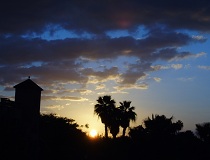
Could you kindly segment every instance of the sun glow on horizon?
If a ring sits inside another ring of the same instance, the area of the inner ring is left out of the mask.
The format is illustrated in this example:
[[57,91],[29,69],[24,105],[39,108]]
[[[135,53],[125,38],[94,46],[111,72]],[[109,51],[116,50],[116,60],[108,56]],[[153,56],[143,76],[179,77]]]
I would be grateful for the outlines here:
[[90,137],[95,138],[97,136],[98,132],[94,129],[92,129],[89,133]]

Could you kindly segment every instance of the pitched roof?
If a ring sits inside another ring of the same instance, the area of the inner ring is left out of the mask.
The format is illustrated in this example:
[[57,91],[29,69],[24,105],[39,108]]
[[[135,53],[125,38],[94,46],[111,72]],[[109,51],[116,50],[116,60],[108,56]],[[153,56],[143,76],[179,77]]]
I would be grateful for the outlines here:
[[36,89],[41,91],[44,90],[40,87],[34,82],[33,82],[30,78],[14,86],[15,89],[19,88],[24,89]]

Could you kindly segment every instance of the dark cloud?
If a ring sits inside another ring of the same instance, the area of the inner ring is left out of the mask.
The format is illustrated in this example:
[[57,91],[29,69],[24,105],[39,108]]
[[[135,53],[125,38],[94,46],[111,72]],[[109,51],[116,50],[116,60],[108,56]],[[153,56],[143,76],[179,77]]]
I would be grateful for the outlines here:
[[[154,0],[117,0],[113,1],[109,0],[101,0],[97,1],[91,0],[59,0],[29,1],[23,0],[19,1],[13,0],[2,0],[0,8],[0,71],[3,76],[0,77],[0,85],[9,86],[21,81],[23,77],[31,76],[45,86],[50,86],[48,92],[53,92],[52,89],[56,83],[76,83],[85,85],[90,82],[90,77],[94,77],[98,82],[116,78],[121,78],[120,84],[122,89],[124,84],[131,88],[138,80],[146,76],[148,71],[152,71],[151,65],[159,60],[169,61],[169,60],[186,58],[195,55],[189,51],[181,51],[177,49],[192,43],[201,43],[206,41],[205,37],[197,36],[193,36],[183,32],[182,29],[193,30],[199,32],[209,32],[210,20],[210,1],[204,0],[182,0],[170,1],[162,0],[158,1]],[[77,37],[69,37],[62,39],[43,39],[43,34],[47,32],[53,37],[56,32],[63,29],[72,32]],[[121,67],[115,60],[122,56],[127,57],[128,61],[130,57],[134,57],[139,62],[131,62],[127,62],[127,69],[124,65],[124,72],[121,71]],[[96,66],[88,67],[85,65],[95,62],[101,63],[105,59],[114,62],[109,66],[105,66],[100,72]],[[116,38],[111,37],[106,34],[109,31],[119,30],[121,29],[126,30],[129,35]],[[139,31],[139,27],[145,28],[141,35],[137,35]],[[91,37],[80,36],[88,33]],[[143,88],[148,87],[144,83]],[[63,90],[57,88],[56,90]]]
[[[161,29],[152,29],[143,39],[137,39],[130,37],[109,38],[107,36],[95,39],[88,39],[70,38],[62,40],[53,40],[49,41],[36,38],[37,39],[28,39],[15,37],[3,38],[1,39],[0,54],[0,62],[1,64],[0,71],[5,76],[0,79],[1,84],[12,83],[17,82],[21,77],[25,77],[32,75],[41,80],[43,84],[46,81],[53,83],[57,81],[64,82],[71,82],[86,83],[89,76],[102,77],[99,79],[102,79],[109,75],[115,74],[117,75],[117,68],[112,68],[112,71],[107,69],[103,70],[103,72],[97,72],[92,69],[86,69],[81,72],[81,68],[85,67],[81,64],[75,62],[81,57],[96,61],[102,59],[115,59],[120,56],[134,56],[141,60],[142,62],[150,64],[160,59],[163,60],[170,60],[177,57],[181,58],[193,54],[188,52],[178,52],[176,48],[186,45],[191,42],[200,41],[185,34],[175,32]],[[126,73],[122,75],[123,82],[127,83],[136,82],[137,79],[145,75],[145,68],[141,66],[143,70],[137,73]],[[132,74],[133,76],[129,76],[126,74]],[[135,74],[136,79],[133,77]]]
[[11,0],[4,0],[1,2],[0,13],[1,17],[0,26],[0,34],[14,34],[30,32],[41,32],[50,26],[60,26],[67,29],[75,30],[79,32],[86,31],[97,33],[102,33],[108,30],[123,28],[131,29],[141,25],[151,26],[158,23],[160,24],[164,24],[172,28],[191,29],[205,31],[209,31],[210,20],[209,22],[210,14],[210,2],[206,0],[179,0],[173,1],[162,0],[158,1],[154,0],[134,0],[130,1],[126,0],[118,0],[114,1],[108,0],[101,0],[97,1],[91,0],[47,0],[43,1],[39,0],[35,1],[29,1],[23,0],[19,1]]
[[143,59],[154,55],[150,55],[162,48],[175,48],[186,45],[191,42],[196,41],[200,41],[185,34],[181,33],[176,33],[171,31],[156,29],[150,31],[145,38],[139,39],[135,39],[132,37],[124,37],[116,38],[112,39],[108,37],[104,37],[96,39],[82,39],[74,38],[62,40],[55,40],[49,41],[36,38],[37,39],[28,39],[13,37],[0,39],[0,63],[3,65],[9,64],[11,65],[15,64],[22,65],[30,65],[34,62],[52,62],[71,61],[76,59],[82,57],[93,59],[98,59],[115,58],[119,56],[126,55],[133,55]]
[[93,76],[96,79],[100,81],[104,81],[105,79],[105,81],[110,78],[117,77],[119,74],[118,69],[117,67],[113,67],[109,69],[106,69],[106,68],[102,71],[95,71],[95,70],[91,68],[87,68],[82,71],[83,74],[89,77]]

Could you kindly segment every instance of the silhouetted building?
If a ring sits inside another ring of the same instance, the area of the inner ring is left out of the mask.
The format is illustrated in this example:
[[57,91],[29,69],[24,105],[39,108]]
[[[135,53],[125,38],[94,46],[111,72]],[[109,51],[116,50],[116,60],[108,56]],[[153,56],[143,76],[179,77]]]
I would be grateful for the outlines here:
[[28,121],[33,122],[31,121],[36,121],[39,116],[40,112],[40,108],[41,92],[44,90],[40,87],[30,79],[28,79],[14,86],[15,90],[15,104],[17,108],[21,110],[22,117]]
[[0,126],[3,131],[0,135],[3,140],[5,139],[4,145],[9,148],[0,148],[0,150],[9,150],[12,145],[18,147],[14,150],[21,154],[21,157],[30,160],[34,160],[39,159],[39,123],[40,111],[41,91],[44,90],[40,87],[29,78],[28,79],[14,86],[15,90],[15,101],[12,101],[7,98],[1,98],[0,105]]
[[14,86],[15,90],[15,101],[13,101],[8,98],[1,98],[0,101],[0,114],[6,114],[11,110],[16,110],[20,113],[22,117],[26,117],[28,121],[29,120],[33,120],[39,117],[40,111],[41,92],[44,90],[40,87],[34,82],[33,82],[30,78]]

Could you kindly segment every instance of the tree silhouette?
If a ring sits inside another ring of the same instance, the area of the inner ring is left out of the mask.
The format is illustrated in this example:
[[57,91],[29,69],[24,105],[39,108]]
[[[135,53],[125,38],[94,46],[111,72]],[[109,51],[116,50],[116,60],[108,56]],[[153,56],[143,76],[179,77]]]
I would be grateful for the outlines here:
[[123,129],[123,132],[122,136],[124,137],[126,132],[126,130],[130,125],[130,121],[136,121],[136,116],[138,115],[134,112],[135,108],[136,107],[130,106],[131,102],[132,101],[122,101],[124,102],[120,102],[119,111],[120,109],[120,125]]
[[86,133],[79,129],[79,125],[72,119],[64,117],[61,117],[54,114],[41,114],[40,117],[40,143],[41,157],[39,158],[55,160],[56,159],[82,159],[84,155],[83,155],[86,145],[87,138],[86,137]]
[[130,129],[129,134],[128,132],[129,136],[130,137],[134,140],[136,140],[136,142],[139,141],[143,142],[141,141],[146,140],[147,134],[146,130],[142,125],[138,125],[138,126],[131,128]]
[[145,129],[148,131],[146,132],[152,135],[168,135],[175,134],[183,128],[183,124],[182,121],[178,120],[176,123],[172,122],[173,118],[173,116],[167,119],[165,115],[152,115],[152,118],[148,117],[148,118],[144,120]]
[[110,121],[111,123],[109,125],[110,132],[112,135],[114,139],[115,139],[117,135],[119,132],[120,123],[120,119],[121,115],[120,114],[120,110],[117,108],[113,108],[112,113],[110,115]]
[[94,107],[94,113],[98,115],[98,117],[102,118],[101,119],[101,121],[105,126],[105,137],[108,138],[108,127],[111,126],[112,116],[113,118],[113,112],[115,109],[115,104],[116,102],[112,99],[110,95],[106,95],[102,97],[101,96],[97,99],[97,103]]
[[205,142],[210,143],[210,122],[206,122],[201,124],[196,124],[196,133],[201,140]]

